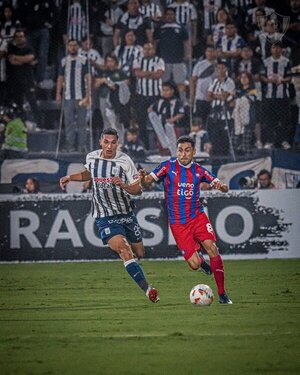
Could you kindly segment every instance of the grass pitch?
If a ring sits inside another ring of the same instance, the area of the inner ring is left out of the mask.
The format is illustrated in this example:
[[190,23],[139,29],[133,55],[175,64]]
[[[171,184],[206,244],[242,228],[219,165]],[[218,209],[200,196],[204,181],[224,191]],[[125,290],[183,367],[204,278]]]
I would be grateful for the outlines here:
[[141,262],[148,279],[159,289],[161,300],[157,305],[148,301],[126,273],[121,262],[34,264],[0,265],[0,375],[14,374],[105,375],[111,374],[146,375],[150,374],[179,375],[197,374],[206,375],[235,375],[264,374],[291,375],[300,373],[299,349],[300,345],[300,260],[259,260],[255,261],[225,261],[227,287],[234,305],[218,305],[217,298],[210,307],[193,307],[188,300],[191,287],[199,283],[205,283],[211,286],[216,294],[216,286],[213,278],[189,270],[185,261]]

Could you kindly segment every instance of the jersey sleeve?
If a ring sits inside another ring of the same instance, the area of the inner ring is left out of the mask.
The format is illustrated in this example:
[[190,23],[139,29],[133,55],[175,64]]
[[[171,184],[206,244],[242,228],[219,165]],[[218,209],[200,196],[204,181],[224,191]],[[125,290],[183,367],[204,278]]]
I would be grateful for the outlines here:
[[150,174],[156,182],[159,182],[164,179],[167,173],[168,167],[167,168],[169,161],[166,161],[162,163],[151,172]]
[[136,167],[135,166],[133,160],[129,157],[127,155],[127,161],[126,176],[128,180],[128,184],[131,185],[135,183],[140,180],[139,174]]
[[214,174],[210,172],[206,169],[202,167],[201,166],[202,171],[201,178],[201,182],[205,182],[210,184],[216,180],[217,180],[217,178]]

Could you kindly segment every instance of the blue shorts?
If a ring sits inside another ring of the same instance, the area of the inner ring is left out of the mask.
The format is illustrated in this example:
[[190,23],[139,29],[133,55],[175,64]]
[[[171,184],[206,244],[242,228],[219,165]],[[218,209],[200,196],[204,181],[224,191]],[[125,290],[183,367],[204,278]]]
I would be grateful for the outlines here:
[[117,235],[122,235],[131,243],[137,243],[142,241],[141,229],[137,221],[136,215],[132,212],[128,214],[122,214],[101,218],[96,218],[96,224],[98,228],[99,235],[105,246],[111,238]]

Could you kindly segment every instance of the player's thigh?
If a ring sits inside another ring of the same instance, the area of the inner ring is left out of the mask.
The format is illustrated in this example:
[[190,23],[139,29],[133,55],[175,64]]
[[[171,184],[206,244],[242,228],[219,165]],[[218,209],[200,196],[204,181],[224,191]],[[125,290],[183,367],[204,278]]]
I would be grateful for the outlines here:
[[110,248],[120,256],[123,261],[125,261],[129,260],[133,258],[133,254],[130,246],[127,240],[123,235],[117,234],[110,238],[107,242]]
[[125,235],[129,242],[132,244],[138,243],[142,241],[142,232],[140,226],[134,213],[132,212],[132,213],[127,215],[126,217],[127,219],[124,223]]
[[188,223],[189,224],[170,224],[170,227],[177,246],[183,255],[185,259],[186,260],[190,259],[193,254],[198,250],[199,250],[200,246],[195,240],[193,234],[192,227],[193,226]]
[[195,223],[194,238],[197,242],[201,243],[204,241],[209,240],[216,241],[216,238],[214,230],[206,214],[203,212],[203,213],[199,214],[195,220]]

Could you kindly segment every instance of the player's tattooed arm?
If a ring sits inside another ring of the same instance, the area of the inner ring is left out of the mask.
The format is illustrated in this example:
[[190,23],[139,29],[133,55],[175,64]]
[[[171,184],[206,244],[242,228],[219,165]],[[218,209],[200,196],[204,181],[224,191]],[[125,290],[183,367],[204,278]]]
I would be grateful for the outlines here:
[[84,171],[77,173],[69,175],[64,176],[60,178],[60,186],[62,190],[65,190],[65,186],[71,181],[87,181],[91,179],[91,175],[89,171],[88,170],[84,170]]
[[227,193],[229,189],[227,185],[228,184],[223,183],[223,182],[216,178],[217,179],[214,179],[210,185],[215,189],[216,189],[224,193]]

